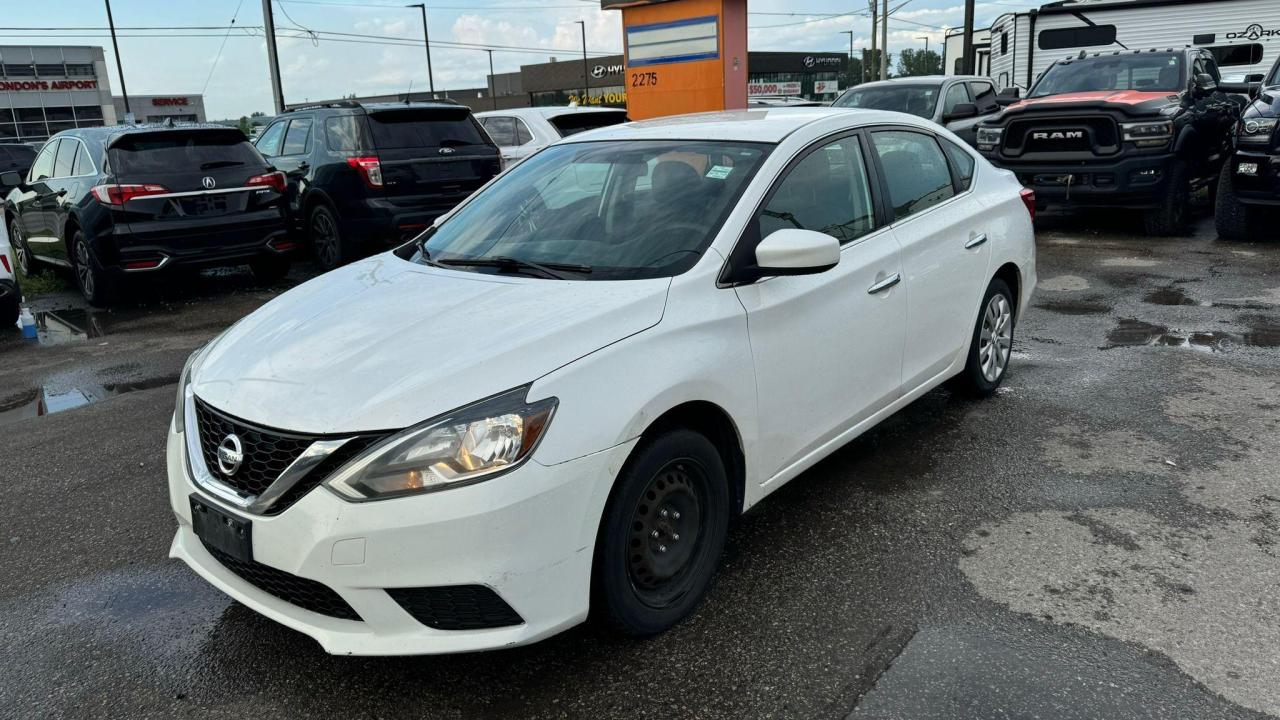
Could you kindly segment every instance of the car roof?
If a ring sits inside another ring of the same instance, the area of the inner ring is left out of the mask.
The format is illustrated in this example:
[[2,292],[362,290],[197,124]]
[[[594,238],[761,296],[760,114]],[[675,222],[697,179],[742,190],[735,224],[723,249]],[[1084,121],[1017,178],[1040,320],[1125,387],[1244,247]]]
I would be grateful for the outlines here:
[[815,107],[761,107],[749,109],[679,115],[614,125],[571,136],[563,142],[614,140],[698,140],[778,143],[802,127],[837,117],[856,119],[850,126],[884,123],[899,123],[908,117],[912,123],[920,119],[895,112],[849,108]]
[[514,108],[503,110],[492,110],[476,113],[476,117],[505,116],[538,116],[546,118],[557,117],[565,115],[599,113],[626,113],[625,108],[586,106],[537,106],[529,107]]
[[864,83],[850,87],[848,90],[855,90],[874,87],[888,87],[900,85],[940,85],[949,81],[971,81],[978,80],[990,82],[992,78],[974,75],[955,75],[951,76],[941,75],[925,75],[923,76],[911,76]]

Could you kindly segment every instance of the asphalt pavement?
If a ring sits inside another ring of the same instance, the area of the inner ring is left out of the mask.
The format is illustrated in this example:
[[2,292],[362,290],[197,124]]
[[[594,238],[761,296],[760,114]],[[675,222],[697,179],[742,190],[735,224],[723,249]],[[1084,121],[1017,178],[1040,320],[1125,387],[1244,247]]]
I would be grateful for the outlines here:
[[246,271],[199,276],[145,289],[113,312],[87,312],[69,295],[42,298],[43,342],[0,336],[0,718],[324,717],[927,718],[1253,718],[1280,715],[1280,266],[1280,237],[1248,244],[1219,241],[1205,219],[1191,237],[1145,239],[1125,215],[1042,219],[1038,237],[1040,289],[1019,323],[1010,375],[997,397],[975,402],[933,392],[769,497],[733,527],[720,579],[694,617],[666,634],[646,640],[623,639],[588,624],[531,647],[469,655],[419,658],[330,658],[314,642],[229,600],[165,554],[174,526],[165,495],[163,446],[179,369],[190,350],[307,274],[268,288],[253,284]]

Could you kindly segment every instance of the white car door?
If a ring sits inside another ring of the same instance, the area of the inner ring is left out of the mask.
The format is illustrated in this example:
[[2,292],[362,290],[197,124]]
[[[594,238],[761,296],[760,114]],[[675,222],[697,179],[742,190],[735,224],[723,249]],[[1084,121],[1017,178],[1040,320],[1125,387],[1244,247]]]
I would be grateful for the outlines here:
[[791,467],[816,449],[899,398],[901,356],[905,329],[906,305],[902,287],[898,247],[891,231],[877,219],[873,189],[860,136],[853,134],[819,143],[791,165],[771,191],[756,220],[760,234],[749,228],[742,241],[762,238],[777,230],[796,227],[826,233],[843,242],[839,265],[820,274],[775,277],[735,288],[747,312],[749,334],[756,374],[760,435],[753,452],[764,482]]
[[[984,233],[982,209],[952,168],[939,142],[949,142],[923,130],[902,128],[877,130],[870,132],[894,221],[893,231],[901,251],[907,309],[906,338],[902,370],[902,386],[905,394],[934,379],[967,348],[988,273],[991,252]],[[972,177],[972,158],[964,149],[952,148],[971,161],[966,173]]]

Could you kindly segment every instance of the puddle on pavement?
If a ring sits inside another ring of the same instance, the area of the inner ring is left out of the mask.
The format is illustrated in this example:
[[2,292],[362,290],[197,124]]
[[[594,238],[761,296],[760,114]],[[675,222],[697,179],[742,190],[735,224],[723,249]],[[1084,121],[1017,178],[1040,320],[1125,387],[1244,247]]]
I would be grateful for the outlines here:
[[1145,303],[1170,306],[1193,306],[1202,305],[1198,301],[1191,299],[1182,288],[1171,286],[1151,291],[1144,299]]
[[1110,312],[1113,308],[1102,303],[1085,300],[1065,300],[1063,301],[1049,301],[1038,303],[1036,307],[1058,314],[1074,316],[1105,314]]
[[162,376],[134,381],[83,385],[74,387],[43,386],[0,398],[0,427],[31,418],[49,415],[81,407],[127,393],[175,384],[178,378],[174,376]]
[[35,312],[38,342],[43,345],[57,345],[94,339],[108,334],[111,323],[110,313],[84,309],[70,309],[66,310]]
[[1226,352],[1243,347],[1266,348],[1280,347],[1280,320],[1267,316],[1254,316],[1242,319],[1248,329],[1243,333],[1234,333],[1222,331],[1199,331],[1187,332],[1129,318],[1119,320],[1116,327],[1108,333],[1107,342],[1102,348],[1153,346],[1183,348],[1207,352]]

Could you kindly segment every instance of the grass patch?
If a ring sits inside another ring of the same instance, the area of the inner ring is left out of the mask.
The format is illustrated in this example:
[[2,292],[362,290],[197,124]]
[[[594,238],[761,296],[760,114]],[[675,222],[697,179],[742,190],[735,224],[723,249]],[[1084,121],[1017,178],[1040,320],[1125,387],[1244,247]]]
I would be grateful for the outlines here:
[[19,285],[24,298],[28,301],[40,295],[63,291],[68,288],[68,284],[58,273],[50,269],[37,270],[33,275],[27,275],[19,270]]

